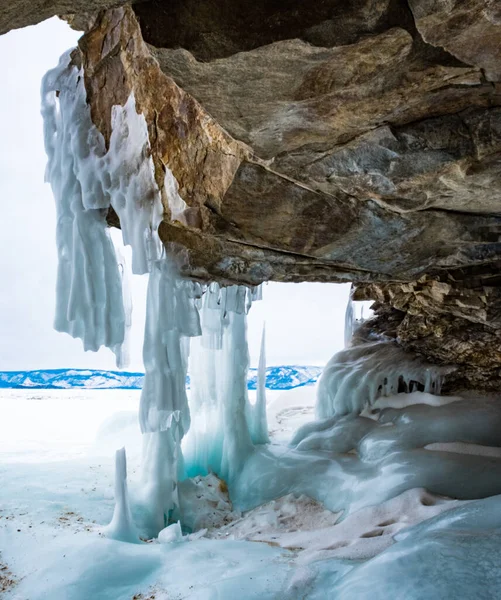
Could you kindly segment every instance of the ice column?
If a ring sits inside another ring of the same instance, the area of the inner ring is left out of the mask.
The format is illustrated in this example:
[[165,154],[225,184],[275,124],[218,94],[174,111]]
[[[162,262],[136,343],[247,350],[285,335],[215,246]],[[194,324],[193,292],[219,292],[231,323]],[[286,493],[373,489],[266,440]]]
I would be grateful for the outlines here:
[[350,290],[350,291],[345,313],[344,338],[344,347],[347,348],[351,345],[351,343],[354,332],[355,319],[354,315],[353,298],[352,299],[353,291],[353,285]]
[[253,292],[244,286],[221,287],[212,283],[202,298],[200,311],[202,330],[202,337],[193,340],[190,361],[191,394],[190,401],[193,423],[184,448],[188,475],[204,474],[211,471],[230,481],[240,468],[253,449],[250,422],[250,408],[247,392],[247,376],[249,360],[246,331],[246,316],[251,304]]
[[163,259],[154,263],[149,279],[147,299],[147,311],[143,352],[145,379],[141,396],[139,417],[143,438],[143,483],[144,503],[149,516],[147,526],[154,534],[164,528],[170,512],[177,503],[177,480],[184,473],[180,442],[191,424],[186,392],[186,379],[189,343],[189,337],[201,334],[198,312],[194,300],[202,294],[199,284],[181,278],[169,260]]

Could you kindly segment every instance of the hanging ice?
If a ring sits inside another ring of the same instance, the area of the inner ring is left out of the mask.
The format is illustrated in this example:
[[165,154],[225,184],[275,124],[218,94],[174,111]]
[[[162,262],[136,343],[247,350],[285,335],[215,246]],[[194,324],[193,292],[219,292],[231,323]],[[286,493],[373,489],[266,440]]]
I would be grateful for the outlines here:
[[[124,341],[127,317],[123,309],[122,284],[115,253],[106,224],[107,209],[112,206],[119,217],[124,243],[132,247],[132,267],[134,273],[146,273],[160,256],[161,246],[156,230],[163,214],[160,192],[155,180],[145,117],[136,112],[134,96],[130,96],[125,106],[113,106],[111,118],[112,129],[107,152],[103,137],[92,122],[86,99],[83,72],[71,63],[71,50],[61,57],[58,67],[46,73],[42,85],[42,111],[46,152],[48,156],[46,179],[51,185],[56,202],[57,224],[56,239],[59,259],[57,284],[55,329],[83,339],[84,349],[96,351],[102,345],[112,348],[121,364],[121,346]],[[170,181],[166,195],[175,196],[175,185]],[[180,202],[169,197],[169,202]]]
[[345,313],[344,338],[344,347],[347,348],[353,344],[353,339],[356,332],[368,317],[365,317],[364,313],[369,315],[373,314],[371,310],[372,301],[354,301],[353,298],[354,289],[352,285],[349,295]]
[[[42,113],[44,120],[44,138],[48,161],[45,179],[51,183],[56,205],[57,224],[56,239],[59,260],[57,277],[55,329],[82,339],[85,350],[95,350],[103,345],[112,349],[118,356],[125,332],[125,318],[122,296],[122,286],[114,250],[106,224],[106,208],[109,202],[98,189],[91,188],[91,178],[81,176],[85,171],[77,158],[93,152],[101,153],[102,142],[97,131],[91,126],[81,75],[76,68],[68,66],[69,53],[62,57],[59,66],[45,75],[42,86]],[[60,98],[56,103],[56,90]]]
[[439,395],[444,376],[451,371],[451,367],[442,367],[429,364],[418,357],[404,352],[401,348],[391,341],[383,341],[363,344],[348,348],[335,354],[327,364],[319,381],[317,394],[316,415],[319,419],[327,418],[335,415],[358,414],[367,406],[371,406],[378,397],[419,390]]
[[190,361],[191,396],[190,403],[193,419],[192,428],[185,444],[185,455],[189,475],[204,474],[212,470],[222,477],[231,481],[253,448],[252,430],[262,439],[262,432],[251,425],[253,418],[250,409],[255,409],[261,428],[264,397],[261,395],[259,406],[250,407],[247,393],[247,374],[249,361],[246,332],[246,316],[255,293],[243,286],[221,287],[217,284],[211,284],[201,300],[201,312],[202,337],[193,340]]

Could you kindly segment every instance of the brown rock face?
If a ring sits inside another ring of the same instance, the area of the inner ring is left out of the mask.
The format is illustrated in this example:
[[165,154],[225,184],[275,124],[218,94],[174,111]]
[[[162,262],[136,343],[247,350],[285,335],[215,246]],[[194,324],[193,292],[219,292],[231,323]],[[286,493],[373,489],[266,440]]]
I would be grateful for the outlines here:
[[462,287],[461,282],[441,282],[425,278],[409,284],[371,284],[358,286],[355,292],[355,299],[375,299],[375,319],[365,323],[365,336],[375,331],[395,338],[406,349],[419,353],[435,364],[453,364],[459,367],[447,380],[447,388],[451,390],[469,387],[499,389],[501,374],[501,288],[487,285],[475,288]]
[[435,46],[440,46],[464,62],[481,67],[485,72],[488,79],[495,81],[499,81],[501,74],[501,47],[500,43],[501,29],[501,4],[496,0],[408,0],[414,16],[417,28],[423,37],[425,41]]
[[[187,5],[174,2],[162,12],[157,2],[138,4],[139,24],[130,7],[104,12],[80,42],[92,119],[108,139],[112,105],[123,104],[132,92],[148,124],[158,186],[163,189],[165,168],[172,172],[188,207],[181,220],[171,221],[168,200],[164,197],[166,217],[160,231],[164,243],[182,248],[183,272],[196,278],[255,284],[268,279],[287,281],[410,281],[427,274],[442,276],[452,270],[499,260],[499,215],[501,98],[496,87],[484,77],[483,72],[425,44],[414,27],[409,9],[379,1],[377,20],[365,2],[341,10],[341,3],[326,3],[331,8],[302,15],[299,2],[293,11],[289,4],[243,3],[240,11],[216,12],[209,1]],[[263,17],[271,22],[268,30],[255,26]],[[345,18],[349,39],[339,35]],[[209,38],[203,32],[210,25],[215,35]],[[142,35],[149,41],[166,47],[147,46]],[[284,39],[289,31],[300,39]],[[182,42],[189,49],[173,48]]]
[[34,25],[56,15],[83,14],[88,14],[114,6],[125,4],[126,0],[0,0],[0,35],[5,33],[13,29],[22,28],[30,25]]
[[[152,0],[85,16],[101,4],[96,0],[83,6],[75,2],[45,4],[41,15],[72,12],[87,30],[79,45],[93,122],[109,140],[112,105],[125,103],[132,92],[147,122],[156,180],[162,193],[165,214],[159,230],[163,243],[177,249],[183,274],[205,280],[251,284],[263,281],[355,281],[359,296],[376,299],[378,317],[371,326],[397,338],[405,347],[420,352],[432,361],[461,364],[457,381],[496,386],[501,372],[500,331],[501,195],[501,11],[497,0],[328,0],[311,4],[300,0]],[[170,171],[188,208],[173,220],[164,175]],[[5,29],[37,18],[21,2],[3,9]],[[116,215],[109,214],[109,222],[118,225]]]

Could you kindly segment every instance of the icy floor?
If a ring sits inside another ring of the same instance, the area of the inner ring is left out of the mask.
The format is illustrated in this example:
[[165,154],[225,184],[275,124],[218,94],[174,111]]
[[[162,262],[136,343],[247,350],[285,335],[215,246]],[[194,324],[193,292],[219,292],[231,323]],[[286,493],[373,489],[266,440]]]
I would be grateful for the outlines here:
[[[116,448],[126,445],[132,496],[138,476],[141,440],[137,425],[139,391],[28,391],[6,390],[0,401],[0,597],[10,600],[148,600],[319,599],[368,600],[373,598],[405,600],[464,598],[496,598],[501,585],[500,561],[501,501],[497,496],[484,501],[455,501],[432,494],[407,482],[407,490],[394,496],[387,490],[397,490],[409,459],[417,450],[392,451],[396,441],[405,447],[400,438],[410,420],[415,426],[410,440],[432,448],[419,454],[445,460],[445,464],[460,460],[484,460],[481,470],[488,476],[500,467],[497,413],[488,414],[489,406],[468,413],[459,401],[455,406],[455,432],[460,432],[465,422],[474,429],[477,418],[485,445],[462,443],[443,435],[429,420],[442,414],[450,419],[451,405],[430,396],[414,396],[417,400],[439,405],[404,408],[401,396],[381,402],[390,426],[379,425],[369,436],[374,446],[394,457],[371,475],[383,482],[375,506],[366,506],[348,516],[333,512],[311,497],[298,492],[282,494],[270,477],[260,495],[275,497],[244,514],[232,512],[221,527],[210,529],[202,539],[169,543],[128,544],[104,538],[102,530],[113,514],[113,459]],[[246,468],[263,473],[279,464],[286,477],[307,482],[313,487],[341,494],[348,481],[361,496],[367,493],[361,480],[335,478],[348,473],[356,456],[349,453],[329,462],[326,451],[311,450],[302,453],[287,446],[295,430],[313,419],[314,388],[298,388],[285,392],[268,392],[268,413],[272,444],[267,450],[257,452]],[[313,447],[328,435],[311,432],[303,438]],[[478,463],[471,463],[470,480],[479,479]],[[426,435],[432,429],[437,442],[430,442]],[[492,432],[482,424],[486,417],[492,424]],[[256,493],[250,480],[248,498]]]

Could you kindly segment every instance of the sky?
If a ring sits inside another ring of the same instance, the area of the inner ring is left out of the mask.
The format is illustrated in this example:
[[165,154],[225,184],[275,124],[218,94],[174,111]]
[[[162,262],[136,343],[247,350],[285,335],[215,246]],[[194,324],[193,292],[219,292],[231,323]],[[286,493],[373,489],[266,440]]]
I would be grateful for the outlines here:
[[[20,370],[73,367],[115,369],[114,355],[105,348],[96,353],[84,352],[80,341],[53,330],[57,260],[55,241],[55,209],[49,184],[44,184],[45,157],[40,110],[40,82],[46,71],[56,65],[61,54],[76,43],[79,35],[56,17],[36,26],[10,32],[0,37],[0,79],[2,86],[0,97],[0,194],[2,210],[0,224],[0,370]],[[262,301],[254,303],[249,315],[248,326],[249,347],[252,366],[257,365],[261,331],[266,321],[268,365],[324,365],[343,345],[344,315],[349,289],[349,285],[327,284],[288,284],[270,283],[264,285]],[[134,276],[132,286],[134,307],[131,337],[131,357],[130,370],[142,370],[142,341],[145,311],[147,276]]]

